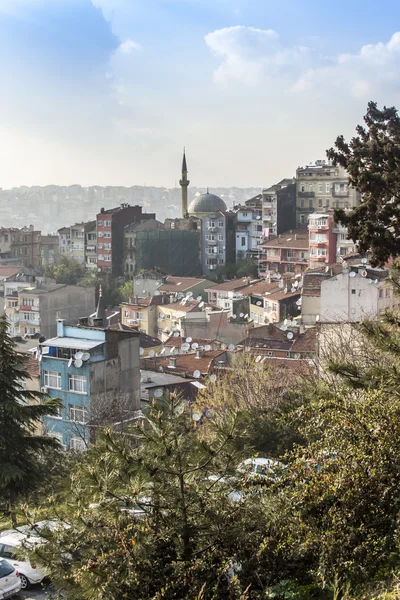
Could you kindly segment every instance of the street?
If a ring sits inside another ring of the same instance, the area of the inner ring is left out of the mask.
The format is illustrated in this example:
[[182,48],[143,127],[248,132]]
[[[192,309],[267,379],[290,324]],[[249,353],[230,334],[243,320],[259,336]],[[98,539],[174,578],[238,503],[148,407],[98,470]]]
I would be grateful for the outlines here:
[[28,590],[21,592],[16,598],[16,600],[47,600],[52,597],[52,593],[53,595],[55,591],[50,588],[43,589],[39,584],[38,586],[34,586]]

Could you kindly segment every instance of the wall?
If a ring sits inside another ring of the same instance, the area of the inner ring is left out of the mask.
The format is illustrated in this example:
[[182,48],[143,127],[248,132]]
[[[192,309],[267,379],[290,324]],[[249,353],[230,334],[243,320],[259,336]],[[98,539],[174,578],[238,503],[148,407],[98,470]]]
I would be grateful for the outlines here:
[[386,287],[384,282],[368,284],[368,278],[364,278],[357,274],[355,277],[349,277],[349,271],[338,275],[322,282],[321,287],[321,309],[320,316],[321,322],[341,322],[346,321],[357,322],[369,316],[375,315],[378,311],[378,307],[379,287]]
[[95,309],[95,287],[65,286],[54,291],[40,295],[40,310],[41,332],[46,338],[55,337],[57,329],[56,320],[58,318],[64,319],[71,324],[76,324],[79,318],[93,313]]
[[206,321],[197,321],[186,318],[182,321],[183,331],[183,337],[187,337],[207,339],[217,339],[222,342],[228,344],[237,344],[247,337],[248,330],[254,326],[250,323],[231,323],[228,318],[228,311],[224,312],[214,312],[209,314]]
[[315,325],[317,315],[320,315],[321,307],[321,301],[320,294],[316,295],[302,295],[302,302],[301,311],[302,323],[307,326],[310,325]]
[[290,184],[276,192],[277,198],[277,215],[276,219],[277,225],[277,235],[296,228],[296,184]]
[[136,243],[136,271],[143,270],[148,270],[154,268],[159,268],[174,276],[197,276],[201,273],[200,258],[200,231],[194,231],[173,230],[163,231],[159,230],[157,231],[139,231],[135,233]]
[[153,278],[147,277],[140,275],[136,275],[138,276],[133,277],[133,295],[141,297],[153,296],[158,287],[163,284],[163,279],[161,276],[158,278]]

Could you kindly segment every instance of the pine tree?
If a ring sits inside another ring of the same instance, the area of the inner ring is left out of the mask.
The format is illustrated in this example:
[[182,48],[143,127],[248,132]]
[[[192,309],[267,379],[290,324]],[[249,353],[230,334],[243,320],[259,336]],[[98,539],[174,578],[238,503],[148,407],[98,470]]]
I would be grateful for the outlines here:
[[356,127],[357,135],[347,142],[340,135],[335,142],[336,148],[328,149],[327,156],[336,165],[340,165],[346,169],[349,175],[349,183],[362,194],[362,203],[348,214],[341,210],[335,211],[336,220],[348,228],[349,238],[357,242],[359,249],[363,253],[371,249],[373,253],[373,260],[375,264],[385,263],[389,257],[396,257],[400,255],[400,120],[397,110],[393,107],[378,109],[376,102],[370,102],[364,119],[366,127],[360,125]]
[[10,514],[15,525],[15,506],[16,502],[38,486],[43,475],[42,462],[47,449],[56,448],[58,443],[53,438],[37,435],[36,429],[42,417],[48,415],[55,415],[61,403],[57,400],[49,398],[40,392],[28,391],[23,388],[23,381],[30,378],[24,367],[26,359],[15,351],[15,345],[8,334],[8,326],[5,315],[0,320],[0,499],[4,509]]

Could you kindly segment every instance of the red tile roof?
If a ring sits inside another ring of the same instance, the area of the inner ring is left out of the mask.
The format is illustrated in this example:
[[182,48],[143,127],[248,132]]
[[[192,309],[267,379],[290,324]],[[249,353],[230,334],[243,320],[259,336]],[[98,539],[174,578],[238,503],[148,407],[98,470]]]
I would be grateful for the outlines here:
[[269,324],[251,329],[249,329],[248,336],[251,337],[266,339],[282,340],[287,339],[287,334],[283,331],[277,326],[273,324]]
[[210,291],[215,292],[234,291],[239,290],[246,287],[251,283],[253,284],[261,280],[257,279],[251,281],[247,278],[239,278],[241,279],[236,279],[228,281],[221,283],[209,288],[204,289],[206,292]]
[[292,232],[286,232],[262,244],[260,247],[265,248],[293,248],[303,250],[309,248],[309,237],[308,230],[303,228],[292,229]]
[[3,280],[16,275],[17,274],[25,267],[22,266],[0,266],[0,280]]
[[[190,376],[193,376],[194,371],[199,370],[202,375],[208,374],[215,360],[219,357],[225,354],[225,350],[215,350],[204,352],[202,358],[196,358],[196,353],[180,355],[174,355],[174,357],[145,359],[143,361],[143,367],[152,370],[158,370],[161,365],[166,372],[175,373],[185,373]],[[174,358],[176,361],[176,367],[170,367],[170,358]]]
[[247,295],[263,295],[274,290],[280,290],[278,282],[268,282],[265,280],[257,280],[256,282],[245,287],[240,290],[240,294]]

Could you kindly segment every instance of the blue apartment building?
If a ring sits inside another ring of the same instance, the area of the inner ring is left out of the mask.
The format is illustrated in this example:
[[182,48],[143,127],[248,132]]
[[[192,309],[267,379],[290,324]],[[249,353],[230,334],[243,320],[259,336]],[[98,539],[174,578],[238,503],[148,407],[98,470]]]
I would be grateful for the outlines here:
[[135,411],[140,408],[139,334],[135,331],[115,330],[101,327],[101,319],[94,319],[81,319],[78,326],[67,326],[61,319],[57,323],[57,337],[44,341],[40,346],[40,367],[41,389],[52,397],[61,399],[62,405],[58,416],[44,418],[44,434],[58,438],[63,447],[78,451],[85,449],[90,444],[92,428],[90,420],[96,404],[101,398],[103,412],[104,403],[119,395],[124,395],[130,410]]

